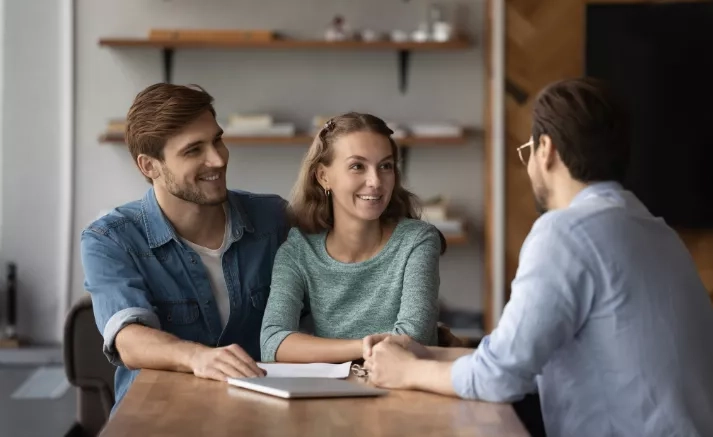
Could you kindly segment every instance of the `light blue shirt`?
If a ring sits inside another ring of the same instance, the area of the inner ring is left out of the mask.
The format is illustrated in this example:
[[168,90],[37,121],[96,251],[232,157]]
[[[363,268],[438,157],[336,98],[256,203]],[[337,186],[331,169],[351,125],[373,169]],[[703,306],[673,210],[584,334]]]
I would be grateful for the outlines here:
[[530,392],[539,391],[547,436],[713,436],[713,308],[689,253],[675,232],[660,219],[653,217],[634,195],[612,182],[592,184],[578,194],[567,208],[546,213],[537,220],[523,246],[510,300],[496,329],[483,340],[477,351],[456,361],[451,369],[454,390],[462,397],[498,402],[514,402]]

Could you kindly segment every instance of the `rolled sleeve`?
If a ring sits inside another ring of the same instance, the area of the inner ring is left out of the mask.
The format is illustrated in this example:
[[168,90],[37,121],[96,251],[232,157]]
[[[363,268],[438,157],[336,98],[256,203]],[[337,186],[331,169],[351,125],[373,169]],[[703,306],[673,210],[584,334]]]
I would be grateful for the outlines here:
[[85,277],[85,288],[91,295],[95,320],[97,327],[104,338],[103,351],[109,361],[116,366],[124,366],[115,347],[115,339],[120,330],[131,323],[137,323],[160,330],[160,324],[151,302],[150,293],[143,277],[137,267],[132,255],[104,229],[87,229],[81,235],[81,254]]
[[131,324],[139,324],[156,329],[161,329],[160,322],[156,314],[144,308],[135,307],[123,309],[111,316],[104,328],[103,335],[104,340],[103,347],[103,352],[109,361],[116,366],[124,366],[115,347],[115,339],[120,330]]

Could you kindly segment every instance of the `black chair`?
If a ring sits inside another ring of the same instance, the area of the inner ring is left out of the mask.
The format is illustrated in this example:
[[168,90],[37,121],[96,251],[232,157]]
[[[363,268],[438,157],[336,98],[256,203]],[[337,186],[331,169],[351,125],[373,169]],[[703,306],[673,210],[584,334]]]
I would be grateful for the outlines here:
[[84,296],[74,304],[65,321],[63,350],[65,371],[69,382],[77,388],[77,413],[76,422],[65,437],[93,437],[97,435],[107,421],[114,403],[114,376],[115,368],[102,353],[103,339],[96,326],[90,296]]

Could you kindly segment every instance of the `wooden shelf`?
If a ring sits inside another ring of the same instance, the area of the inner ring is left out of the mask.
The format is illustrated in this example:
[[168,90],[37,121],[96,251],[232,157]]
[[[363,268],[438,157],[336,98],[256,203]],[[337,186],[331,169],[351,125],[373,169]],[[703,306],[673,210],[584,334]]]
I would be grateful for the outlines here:
[[395,51],[398,56],[398,68],[399,88],[402,93],[406,93],[411,51],[444,51],[463,50],[473,47],[473,42],[464,36],[447,42],[411,42],[377,41],[373,42],[355,41],[339,41],[333,42],[321,40],[279,39],[268,41],[230,40],[169,40],[142,38],[103,38],[99,40],[99,45],[104,47],[119,48],[157,48],[163,51],[163,82],[171,83],[173,75],[173,57],[175,49],[246,49],[269,50],[325,50],[362,51]]
[[465,233],[460,233],[456,234],[450,233],[448,234],[444,234],[444,236],[448,245],[464,245],[468,243],[468,235]]
[[[270,137],[256,136],[246,137],[224,136],[224,142],[229,145],[236,146],[284,145],[304,146],[308,146],[313,142],[313,137],[305,134],[298,134],[298,135],[287,137]],[[422,147],[445,146],[453,146],[464,145],[468,140],[468,133],[457,137],[417,137],[411,136],[400,139],[395,139],[396,143],[405,147]],[[99,137],[99,143],[114,143],[116,144],[125,143],[124,135],[120,134],[104,134]]]
[[19,348],[20,344],[20,343],[18,339],[12,339],[0,338],[0,349],[13,348]]
[[99,46],[114,47],[143,47],[168,49],[189,48],[222,48],[245,49],[298,49],[321,50],[402,50],[416,51],[421,50],[460,50],[472,47],[472,42],[468,39],[462,38],[446,42],[404,42],[382,41],[369,42],[357,41],[344,41],[332,42],[321,40],[278,39],[271,41],[181,41],[154,40],[146,38],[103,38],[99,40]]

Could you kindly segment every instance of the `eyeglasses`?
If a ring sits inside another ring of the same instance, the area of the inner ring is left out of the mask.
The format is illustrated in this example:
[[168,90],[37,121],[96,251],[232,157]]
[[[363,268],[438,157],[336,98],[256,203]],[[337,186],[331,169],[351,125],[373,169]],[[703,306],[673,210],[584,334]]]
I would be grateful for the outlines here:
[[[530,155],[534,149],[534,142],[531,138],[528,142],[518,147],[517,150],[520,160],[526,167],[529,161]],[[525,152],[522,151],[525,150]]]

